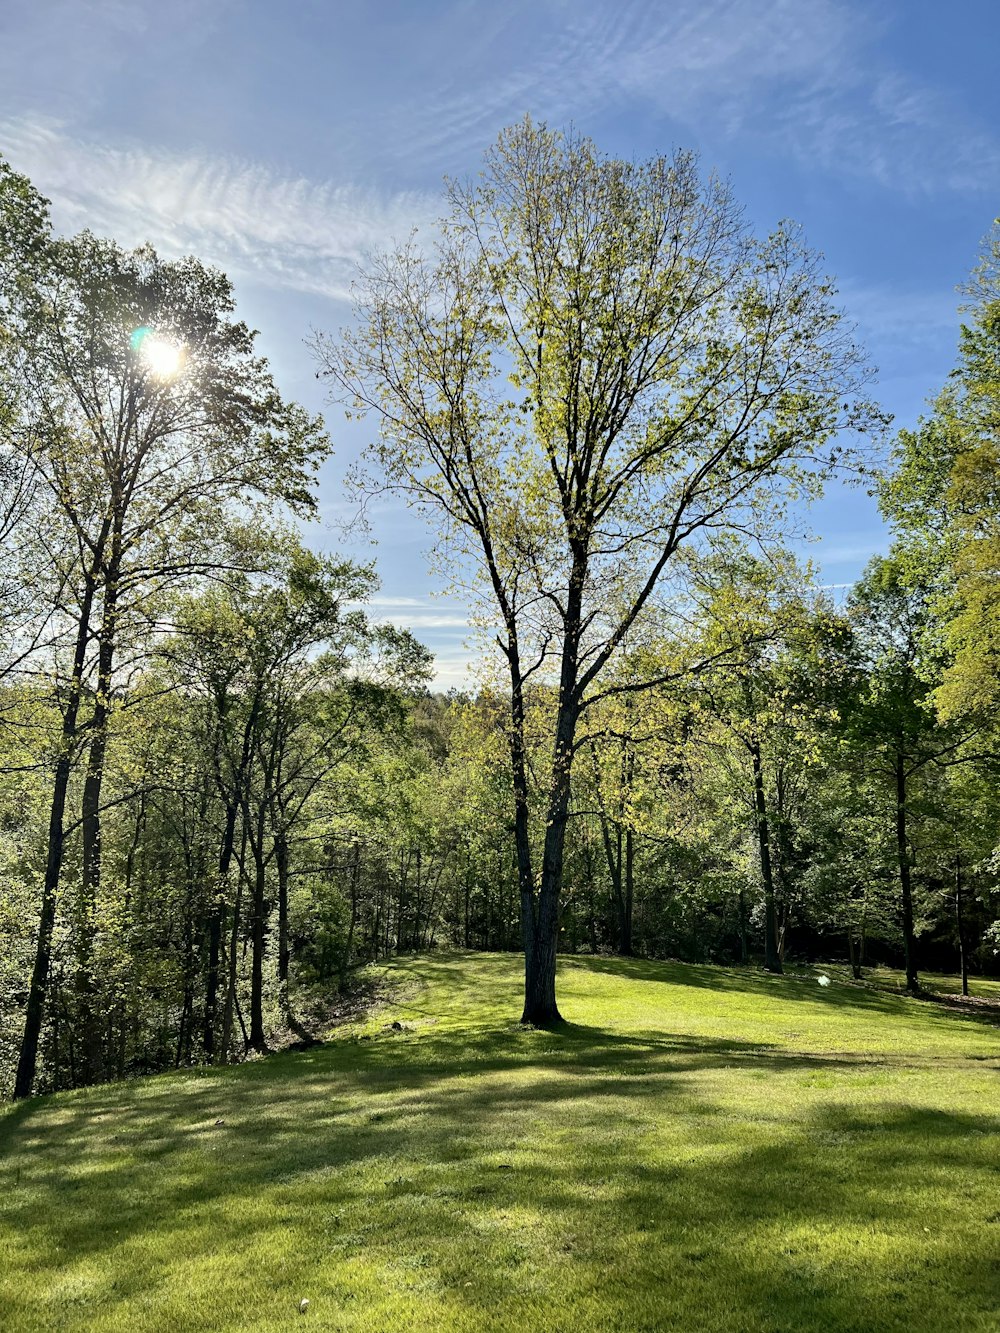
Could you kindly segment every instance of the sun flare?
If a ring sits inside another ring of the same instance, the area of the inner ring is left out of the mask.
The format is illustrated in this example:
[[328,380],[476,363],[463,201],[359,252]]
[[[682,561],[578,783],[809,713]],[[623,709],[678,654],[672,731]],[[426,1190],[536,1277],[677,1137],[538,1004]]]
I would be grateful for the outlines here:
[[143,327],[135,330],[131,335],[130,342],[132,347],[146,367],[157,379],[172,379],[180,370],[184,362],[185,350],[182,344],[156,333],[151,329]]

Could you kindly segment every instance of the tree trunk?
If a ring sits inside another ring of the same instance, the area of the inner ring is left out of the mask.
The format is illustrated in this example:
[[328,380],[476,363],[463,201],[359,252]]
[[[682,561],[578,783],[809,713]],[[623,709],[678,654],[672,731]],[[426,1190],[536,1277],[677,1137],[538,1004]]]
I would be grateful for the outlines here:
[[967,951],[965,941],[963,910],[963,897],[961,855],[960,850],[956,849],[955,856],[955,896],[956,920],[960,960],[962,996],[969,996]]
[[916,959],[916,951],[913,920],[911,870],[907,831],[907,796],[905,763],[903,753],[898,750],[895,762],[896,796],[896,834],[898,867],[900,881],[906,979],[906,990],[915,993],[920,990]]
[[[551,793],[548,805],[542,864],[542,875],[537,905],[531,904],[531,931],[530,948],[526,946],[525,1003],[521,1021],[538,1026],[549,1026],[562,1020],[556,1001],[556,965],[559,925],[559,898],[563,873],[565,838],[570,796],[570,779],[574,737],[578,714],[573,704],[564,702],[559,709],[552,768]],[[563,688],[563,700],[570,692]]]
[[82,862],[81,893],[76,926],[76,967],[75,982],[80,1028],[81,1080],[86,1083],[98,1081],[103,1074],[103,1045],[100,1021],[95,1011],[96,986],[93,968],[93,955],[96,932],[95,916],[100,892],[102,844],[101,800],[107,745],[117,621],[118,571],[116,562],[107,571],[99,646],[96,691],[91,727],[92,731],[82,797],[81,817]]
[[202,1041],[207,1062],[214,1063],[216,1055],[215,1045],[222,937],[225,923],[226,891],[235,844],[235,831],[238,808],[235,799],[227,803],[226,818],[219,852],[217,884],[210,909],[208,925],[208,955]]
[[20,1049],[14,1092],[15,1100],[30,1096],[34,1081],[51,957],[51,947],[56,911],[56,903],[63,853],[63,822],[70,771],[70,755],[64,752],[56,765],[50,816],[46,867],[35,956],[25,1016],[25,1026]]
[[[601,784],[601,774],[596,745],[591,740],[590,749],[593,763],[595,792],[597,801],[599,821],[614,901],[617,932],[617,953],[628,957],[633,953],[632,936],[633,870],[634,849],[632,829],[623,827],[622,819],[612,820],[607,810]],[[622,792],[631,781],[633,761],[623,756],[622,773]],[[611,832],[612,822],[615,830],[614,839]]]
[[354,837],[352,844],[352,853],[350,873],[351,913],[340,973],[340,990],[344,990],[352,959],[354,939],[359,912],[360,858],[360,841]]
[[631,827],[626,827],[625,837],[622,914],[619,925],[619,952],[625,956],[632,956],[634,951],[633,942],[634,878],[634,832]]
[[288,846],[286,833],[283,831],[274,838],[274,850],[278,889],[278,977],[282,990],[283,1001],[287,1010],[287,991],[290,957],[288,922]]
[[[261,702],[260,689],[255,692],[243,730],[239,762],[227,791],[219,759],[219,746],[225,719],[230,711],[226,693],[217,696],[218,728],[216,733],[215,768],[217,786],[226,806],[226,820],[220,847],[217,884],[209,920],[209,954],[206,981],[206,992],[203,1022],[203,1042],[207,1060],[214,1063],[221,948],[224,932],[230,868],[235,848],[235,829],[239,811],[245,803],[245,789]],[[244,824],[244,846],[246,837],[246,824]]]
[[100,1080],[103,1065],[99,1026],[95,1011],[96,987],[93,969],[93,954],[96,935],[96,915],[101,875],[101,828],[100,805],[107,737],[107,708],[99,702],[95,707],[94,722],[96,730],[90,745],[82,802],[82,868],[80,901],[77,909],[74,988],[76,997],[80,1037],[79,1046],[81,1079],[85,1084]]
[[853,926],[849,922],[847,926],[847,938],[849,957],[853,978],[856,980],[862,980],[862,971],[859,954],[857,941],[855,939]]
[[[535,891],[531,852],[527,769],[524,730],[525,721],[523,687],[516,644],[512,639],[508,646],[511,681],[511,728],[509,740],[513,782],[515,844],[517,859],[522,941],[525,959],[525,1001],[521,1021],[525,1023],[543,1022],[545,1013],[553,1012],[558,1016],[555,1001],[555,940],[544,941],[541,936],[541,911],[536,912]],[[547,924],[552,913],[550,908],[545,919]]]
[[470,921],[471,877],[471,842],[467,839],[465,843],[466,854],[463,893],[463,936],[464,948],[468,950],[471,946]]
[[267,1046],[263,1023],[263,966],[266,925],[266,863],[263,850],[263,819],[261,821],[256,842],[252,846],[255,866],[252,905],[251,946],[251,980],[249,1046],[260,1054],[266,1052]]
[[555,995],[556,960],[558,933],[558,906],[555,894],[543,884],[539,898],[537,919],[525,952],[525,999],[521,1023],[544,1027],[561,1021]]
[[36,947],[14,1088],[14,1099],[30,1096],[34,1082],[51,958],[51,948],[64,849],[64,816],[71,769],[73,743],[76,737],[83,676],[90,636],[90,625],[95,588],[93,582],[87,583],[81,605],[70,685],[62,726],[62,748],[54,770],[48,834],[46,863]]
[[761,756],[759,744],[754,742],[750,748],[752,757],[757,835],[764,895],[765,913],[765,968],[772,973],[781,973],[783,969],[778,949],[777,923],[773,877],[770,850],[770,841]]
[[232,927],[230,932],[226,995],[223,1015],[221,1053],[223,1062],[228,1062],[235,1006],[237,1001],[237,986],[238,948],[246,856],[248,841],[248,825],[244,817],[240,861],[240,873],[238,877],[233,912]]

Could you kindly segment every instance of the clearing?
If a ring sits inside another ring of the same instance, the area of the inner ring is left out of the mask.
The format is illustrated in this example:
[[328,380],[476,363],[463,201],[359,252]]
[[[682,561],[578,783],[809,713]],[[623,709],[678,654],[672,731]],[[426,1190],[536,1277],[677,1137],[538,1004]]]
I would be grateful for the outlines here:
[[231,1068],[195,1070],[38,1099],[0,1110],[0,1328],[7,1330],[266,1330],[298,1327],[300,1299],[310,1300],[304,1329],[388,1330],[717,1330],[735,1333],[1000,1330],[1000,1094],[999,984],[973,981],[978,1007],[911,999],[880,985],[853,985],[841,968],[800,969],[780,978],[746,970],[595,958],[560,959],[560,1003],[568,1024],[552,1033],[518,1027],[521,961],[513,956],[451,954],[400,959],[381,970],[392,998],[363,1021],[337,1030],[327,1045]]

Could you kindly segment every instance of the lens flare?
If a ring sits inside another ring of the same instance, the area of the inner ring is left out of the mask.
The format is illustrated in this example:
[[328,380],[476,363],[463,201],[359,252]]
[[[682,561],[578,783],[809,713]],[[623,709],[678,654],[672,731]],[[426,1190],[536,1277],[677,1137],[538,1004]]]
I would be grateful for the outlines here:
[[156,333],[153,329],[143,326],[134,330],[130,336],[130,348],[139,357],[151,374],[160,379],[170,379],[180,371],[184,360],[184,345]]

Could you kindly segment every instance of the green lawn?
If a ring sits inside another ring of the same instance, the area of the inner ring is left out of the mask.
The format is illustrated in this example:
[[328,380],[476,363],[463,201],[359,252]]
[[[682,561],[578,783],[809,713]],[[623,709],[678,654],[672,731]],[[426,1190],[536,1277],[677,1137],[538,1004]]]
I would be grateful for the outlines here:
[[[197,1071],[51,1097],[0,1109],[0,1329],[265,1330],[298,1327],[300,1298],[311,1301],[303,1327],[349,1330],[740,1330],[895,1330],[1000,1330],[1000,1034],[995,1007],[972,1012],[849,982],[838,968],[824,990],[811,970],[780,978],[742,970],[598,959],[564,959],[560,966],[560,1000],[568,1025],[554,1033],[519,1029],[519,959],[458,954],[401,960],[388,969],[396,998],[364,1024],[340,1030],[326,1046],[230,1069]],[[973,982],[974,994],[998,998],[999,988]]]

